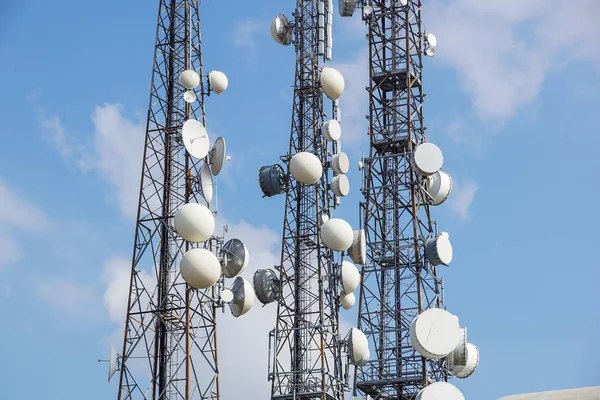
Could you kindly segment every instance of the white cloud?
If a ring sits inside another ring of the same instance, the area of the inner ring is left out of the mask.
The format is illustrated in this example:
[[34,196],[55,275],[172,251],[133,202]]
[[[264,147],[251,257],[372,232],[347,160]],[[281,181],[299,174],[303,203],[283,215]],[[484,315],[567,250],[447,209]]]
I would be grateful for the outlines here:
[[39,299],[43,303],[72,316],[89,319],[97,318],[100,315],[101,309],[98,304],[98,295],[93,285],[86,285],[64,278],[55,277],[37,282],[36,287],[36,291]]
[[550,73],[564,67],[567,63],[589,60],[597,63],[600,59],[600,26],[597,22],[597,17],[600,13],[600,3],[594,0],[583,0],[575,3],[564,0],[532,0],[525,2],[517,0],[453,0],[427,3],[423,14],[426,27],[438,37],[437,55],[432,62],[442,62],[456,69],[463,89],[470,97],[481,118],[506,119],[512,117],[520,108],[533,102],[540,92],[545,81]]
[[469,218],[469,211],[479,186],[474,182],[468,182],[464,184],[458,185],[454,182],[454,186],[449,201],[450,208],[463,221]]
[[18,261],[22,257],[22,253],[15,238],[8,232],[0,232],[0,267],[4,265],[12,263]]
[[252,53],[255,57],[256,45],[256,35],[263,27],[261,24],[254,20],[246,20],[242,21],[238,21],[236,24],[233,35],[234,44],[239,47],[243,47],[248,48]]

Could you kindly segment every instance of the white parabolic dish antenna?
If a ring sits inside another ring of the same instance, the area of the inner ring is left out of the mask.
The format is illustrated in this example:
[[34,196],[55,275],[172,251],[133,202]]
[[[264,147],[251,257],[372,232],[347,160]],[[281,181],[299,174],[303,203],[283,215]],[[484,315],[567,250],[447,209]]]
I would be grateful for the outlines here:
[[244,314],[249,311],[252,306],[254,302],[255,297],[254,290],[252,286],[248,281],[241,277],[237,277],[235,280],[231,290],[234,296],[233,300],[229,303],[231,311],[234,317],[238,317]]
[[234,296],[233,292],[232,291],[228,289],[224,289],[223,291],[222,289],[220,296],[222,301],[226,303],[230,303],[233,300]]
[[321,162],[317,156],[312,153],[306,152],[299,152],[292,157],[290,161],[290,172],[298,182],[305,184],[314,184],[321,178],[323,171]]
[[108,383],[114,375],[116,371],[117,367],[117,355],[115,347],[111,344],[110,349],[109,367],[108,378]]
[[325,139],[329,141],[336,141],[340,140],[341,136],[341,126],[339,122],[335,119],[331,119],[323,123],[322,128],[322,133]]
[[226,278],[231,278],[237,276],[245,271],[249,262],[249,255],[248,250],[241,240],[234,238],[225,243],[222,250],[223,258],[223,272]]
[[185,91],[183,97],[185,102],[190,103],[194,103],[192,102],[196,101],[197,97],[193,91],[191,90]]
[[426,39],[430,46],[435,47],[437,46],[437,39],[435,35],[431,33],[427,33],[425,36]]
[[462,379],[469,377],[473,373],[477,367],[479,363],[479,357],[480,357],[478,349],[474,344],[468,343],[466,345],[466,366],[451,366],[450,372],[455,376]]
[[181,74],[179,78],[180,82],[185,88],[190,90],[196,88],[200,83],[200,76],[195,71],[191,70],[186,70],[181,73]]
[[359,364],[361,362],[366,358],[368,358],[369,354],[368,341],[364,333],[360,330],[356,328],[351,328],[350,332],[348,336],[351,362],[355,364]]
[[211,71],[209,74],[209,82],[211,87],[214,92],[218,94],[222,94],[226,90],[228,86],[228,78],[223,72],[219,71]]
[[439,147],[432,143],[426,142],[417,146],[412,155],[411,159],[413,167],[423,176],[428,176],[433,174],[442,168],[443,162],[443,156]]
[[180,266],[181,274],[183,278],[189,285],[198,289],[205,289],[214,285],[220,277],[221,271],[219,260],[213,253],[206,249],[194,248],[185,253],[181,261]]
[[449,265],[452,260],[453,256],[453,252],[451,244],[449,238],[449,234],[446,232],[441,232],[437,238],[429,238],[426,243],[426,254],[427,258],[433,266],[442,265]]
[[437,308],[430,308],[423,312],[413,319],[410,328],[410,338],[412,346],[418,353],[424,357],[432,359],[440,359],[445,357],[453,351],[459,343],[461,335],[460,327],[457,320],[451,313],[443,309]]
[[350,191],[350,183],[348,178],[345,174],[341,174],[334,177],[330,185],[333,192],[338,196],[342,197],[348,195]]
[[448,361],[451,366],[465,366],[467,359],[467,328],[461,328],[461,337],[459,343],[455,349],[448,356]]
[[292,40],[292,32],[290,22],[284,14],[278,14],[272,21],[270,28],[270,32],[273,39],[278,43],[286,46],[290,44]]
[[337,218],[331,218],[323,224],[321,228],[321,238],[326,247],[335,251],[346,251],[352,244],[353,236],[353,232],[352,228],[345,220]]
[[333,155],[331,162],[331,166],[333,170],[336,174],[345,174],[349,171],[350,165],[349,159],[346,153],[340,151],[340,153]]
[[353,241],[351,246],[348,250],[348,254],[354,263],[360,265],[364,265],[366,262],[366,242],[365,233],[363,229],[358,230],[353,230]]
[[340,301],[344,309],[347,310],[351,309],[354,305],[356,300],[354,293],[341,293],[340,297]]
[[427,178],[426,189],[427,193],[431,196],[430,204],[436,206],[442,204],[449,196],[451,192],[452,188],[452,179],[450,175],[443,171],[438,171]]
[[329,99],[333,100],[337,100],[341,96],[344,91],[345,87],[345,82],[343,77],[341,73],[335,69],[331,68],[323,68],[321,75],[321,85],[325,94]]
[[179,208],[174,217],[174,226],[178,234],[188,241],[196,243],[202,242],[211,237],[214,232],[215,226],[215,222],[213,214],[208,208],[201,204],[195,203],[187,203]]
[[216,176],[221,172],[224,162],[226,158],[226,143],[224,137],[218,137],[215,142],[211,151],[210,162],[212,174]]
[[344,260],[341,266],[341,279],[343,292],[346,294],[350,294],[357,289],[360,283],[360,273],[354,264]]
[[451,384],[446,382],[435,382],[421,390],[416,396],[416,400],[465,400],[464,395],[460,391],[460,390]]
[[211,203],[213,198],[213,186],[212,175],[210,169],[207,164],[202,164],[200,171],[200,177],[202,192],[205,199],[207,203]]
[[209,140],[207,132],[203,125],[198,120],[190,119],[185,122],[182,128],[182,138],[186,149],[191,156],[197,159],[202,159],[208,154],[209,144]]

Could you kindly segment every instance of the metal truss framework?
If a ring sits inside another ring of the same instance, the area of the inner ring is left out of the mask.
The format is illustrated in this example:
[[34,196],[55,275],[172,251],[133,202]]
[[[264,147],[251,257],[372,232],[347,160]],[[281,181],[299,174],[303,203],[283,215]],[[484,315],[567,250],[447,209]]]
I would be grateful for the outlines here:
[[364,163],[363,200],[360,205],[367,242],[367,261],[363,269],[360,289],[358,327],[366,334],[372,349],[370,363],[356,369],[354,394],[369,394],[372,398],[411,399],[429,382],[447,380],[447,373],[440,361],[429,361],[419,355],[410,344],[409,329],[413,318],[425,309],[432,307],[443,307],[443,287],[435,269],[425,258],[425,243],[435,232],[421,179],[411,166],[410,157],[416,146],[425,141],[423,115],[421,0],[410,0],[406,6],[395,0],[365,0],[363,6],[370,5],[373,9],[372,15],[363,17],[367,25],[370,57],[369,116],[370,152]]
[[[273,365],[268,378],[272,381],[271,399],[343,399],[345,373],[343,369],[341,341],[339,332],[337,288],[338,282],[333,252],[321,244],[318,216],[323,213],[329,214],[336,201],[328,191],[329,181],[326,167],[322,176],[315,185],[304,185],[291,178],[286,196],[280,273],[281,297],[278,304],[276,328],[271,334],[274,341]],[[318,28],[318,0],[298,0],[296,5],[294,31],[296,54],[296,65],[292,121],[289,154],[282,158],[288,165],[287,173],[290,177],[289,158],[299,152],[311,152],[325,162],[329,155],[320,129],[323,121],[323,92],[319,83]]]
[[[187,154],[181,139],[181,128],[186,120],[192,118],[199,120],[205,125],[204,97],[207,92],[202,84],[199,90],[197,102],[190,104],[183,101],[183,88],[178,82],[179,75],[186,69],[196,70],[203,77],[201,45],[199,1],[191,0],[160,0],[150,101],[146,132],[138,212],[119,383],[118,399],[219,399],[214,294],[213,289],[201,290],[191,289],[180,276],[178,267],[182,255],[192,247],[174,232],[172,225],[172,217],[179,207],[188,202],[203,202],[198,179],[201,161],[193,159]],[[214,247],[214,240],[206,246]]]

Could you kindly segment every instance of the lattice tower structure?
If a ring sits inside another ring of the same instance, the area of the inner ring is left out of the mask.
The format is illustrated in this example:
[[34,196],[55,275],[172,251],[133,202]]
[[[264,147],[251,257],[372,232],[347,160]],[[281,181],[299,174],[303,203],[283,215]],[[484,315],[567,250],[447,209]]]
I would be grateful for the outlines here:
[[411,164],[411,156],[416,146],[425,141],[425,129],[423,111],[423,37],[420,0],[408,0],[406,7],[396,0],[366,0],[362,5],[373,7],[370,15],[362,14],[368,28],[369,56],[369,155],[364,161],[363,201],[360,205],[361,224],[365,230],[367,245],[367,261],[362,270],[359,303],[358,327],[367,335],[371,349],[371,361],[355,370],[354,395],[369,395],[373,398],[411,399],[429,382],[447,380],[448,373],[443,367],[442,361],[428,360],[418,354],[410,344],[409,329],[414,317],[427,308],[443,306],[443,283],[436,270],[425,257],[425,241],[436,234],[425,192],[420,177]]
[[[119,382],[118,399],[219,399],[219,394],[214,296],[214,288],[199,290],[188,287],[178,272],[182,255],[193,246],[176,234],[173,228],[173,216],[179,207],[189,202],[203,203],[199,182],[200,162],[187,154],[181,136],[181,129],[185,121],[191,118],[196,119],[206,126],[204,106],[206,88],[199,89],[198,101],[190,104],[183,100],[183,88],[177,81],[183,70],[192,69],[203,77],[199,2],[195,0],[159,0],[159,7],[150,99],[146,130],[139,200]],[[214,239],[204,245],[214,250]]]

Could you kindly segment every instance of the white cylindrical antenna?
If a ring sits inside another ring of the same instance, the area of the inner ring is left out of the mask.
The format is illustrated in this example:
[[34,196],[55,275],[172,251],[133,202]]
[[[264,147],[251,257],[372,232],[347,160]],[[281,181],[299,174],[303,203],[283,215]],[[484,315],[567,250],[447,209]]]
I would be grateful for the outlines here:
[[332,60],[332,37],[333,7],[333,0],[329,0],[328,3],[327,26],[326,34],[327,40],[327,44],[326,59],[328,60]]
[[325,54],[326,35],[325,28],[325,5],[324,0],[319,0],[318,5],[318,54],[322,56]]

